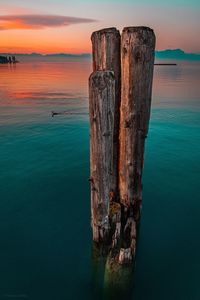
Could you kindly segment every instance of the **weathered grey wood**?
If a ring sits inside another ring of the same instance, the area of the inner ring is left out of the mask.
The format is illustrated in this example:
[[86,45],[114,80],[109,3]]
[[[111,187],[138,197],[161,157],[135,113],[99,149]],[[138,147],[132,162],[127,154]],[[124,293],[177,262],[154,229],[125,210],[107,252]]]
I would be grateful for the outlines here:
[[120,142],[119,177],[119,183],[120,203],[122,203],[126,209],[130,210],[130,214],[134,216],[135,221],[139,220],[142,195],[142,175],[145,139],[147,135],[150,115],[151,99],[152,86],[154,62],[155,38],[153,30],[147,27],[127,27],[122,31],[121,46],[121,62],[122,66],[121,81],[121,96],[120,119],[120,134],[119,138]]
[[120,80],[121,76],[120,75],[121,71],[120,60],[120,39],[121,41],[120,32],[115,28],[107,28],[94,32],[91,37],[92,42],[93,64],[93,71],[101,71],[109,70],[114,72],[116,82],[115,87],[115,100],[116,98],[114,109],[114,124],[113,147],[113,155],[112,178],[112,197],[114,201],[117,197],[118,191],[117,185],[118,187],[118,152],[119,148],[118,146],[119,138],[118,140],[119,134],[119,119],[120,97],[121,89]]
[[112,192],[113,153],[114,120],[115,94],[115,79],[112,71],[96,71],[89,77],[89,101],[90,123],[90,171],[91,193],[91,221],[93,232],[93,240],[97,242],[106,240],[109,230],[109,205]]
[[120,41],[121,37],[120,36],[120,32],[115,28],[106,28],[101,30],[93,32],[91,37],[92,43],[93,71],[102,70],[110,70],[114,71],[116,78],[119,79],[120,75]]

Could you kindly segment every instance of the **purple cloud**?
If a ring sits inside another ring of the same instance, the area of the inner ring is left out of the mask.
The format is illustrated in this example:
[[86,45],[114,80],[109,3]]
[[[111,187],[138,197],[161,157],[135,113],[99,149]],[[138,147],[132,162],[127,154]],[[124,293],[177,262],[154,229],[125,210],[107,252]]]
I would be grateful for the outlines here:
[[73,24],[77,24],[86,23],[96,22],[96,20],[84,18],[74,17],[55,15],[41,15],[31,14],[29,15],[0,15],[0,30],[19,29],[41,29],[51,27],[55,27],[68,26]]

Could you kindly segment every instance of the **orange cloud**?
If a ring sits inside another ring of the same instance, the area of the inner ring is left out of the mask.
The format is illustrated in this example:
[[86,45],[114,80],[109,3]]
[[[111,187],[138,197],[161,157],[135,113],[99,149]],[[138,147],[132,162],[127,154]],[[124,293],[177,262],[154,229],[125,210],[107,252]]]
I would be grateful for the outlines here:
[[43,15],[32,14],[28,15],[1,15],[0,18],[0,30],[21,29],[42,29],[51,27],[55,27],[68,26],[74,24],[87,23],[96,22],[96,20],[84,18],[72,17],[67,16],[51,15]]

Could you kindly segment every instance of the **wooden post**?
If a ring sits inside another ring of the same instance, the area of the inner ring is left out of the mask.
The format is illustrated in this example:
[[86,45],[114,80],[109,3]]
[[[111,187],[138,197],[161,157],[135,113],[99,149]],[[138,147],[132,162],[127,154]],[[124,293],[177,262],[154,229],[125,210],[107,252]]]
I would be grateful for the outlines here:
[[115,97],[115,79],[112,71],[96,71],[90,76],[89,83],[89,92],[90,132],[90,166],[91,198],[91,220],[93,232],[93,240],[98,242],[107,240],[109,232],[109,209],[110,197],[112,189],[113,156],[114,117]]
[[93,58],[93,65],[94,73],[90,76],[89,83],[90,136],[91,209],[93,236],[93,240],[101,243],[107,241],[110,251],[107,262],[107,269],[113,269],[113,261],[120,265],[131,262],[135,258],[137,226],[140,216],[142,193],[142,175],[145,139],[147,137],[150,114],[152,82],[153,76],[155,41],[155,36],[152,29],[145,27],[127,27],[122,31],[121,46],[119,31],[114,28],[100,30],[92,34]]
[[[118,196],[118,176],[119,124],[120,92],[120,74],[121,70],[120,63],[120,32],[115,28],[107,28],[93,33],[91,37],[92,42],[93,62],[93,71],[100,71],[93,74],[90,80],[90,126],[91,130],[90,145],[90,162],[91,184],[91,212],[92,218],[93,240],[98,242],[103,239],[107,239],[110,225],[109,222],[109,212],[110,202],[115,200]],[[94,186],[98,188],[95,192]],[[106,104],[110,108],[107,110]],[[106,164],[101,166],[102,162]],[[112,73],[106,72],[111,70]],[[93,120],[95,114],[95,122]],[[104,90],[101,89],[104,85]],[[101,123],[100,127],[97,126]],[[99,97],[103,97],[101,100]],[[99,176],[97,180],[97,175]]]
[[[120,251],[119,260],[122,264],[124,260],[129,260],[130,252],[131,256],[135,254],[136,225],[140,217],[141,204],[142,198],[142,175],[144,155],[144,149],[145,139],[147,135],[150,115],[151,99],[152,86],[154,62],[155,36],[152,29],[145,27],[127,27],[122,31],[121,48],[121,64],[122,64],[120,121],[119,148],[119,186],[120,202],[123,208],[125,225],[123,234],[124,246]],[[128,231],[130,236],[127,236],[126,231],[128,225]]]
[[93,71],[113,71],[115,78],[115,106],[113,107],[114,111],[114,129],[113,142],[112,140],[113,146],[113,159],[111,171],[110,175],[112,178],[111,196],[114,201],[118,196],[118,153],[119,149],[118,145],[119,139],[118,140],[119,134],[119,118],[120,100],[121,86],[120,82],[121,78],[120,73],[121,73],[120,58],[120,39],[121,41],[120,32],[115,28],[107,28],[94,32],[91,37],[92,42],[93,64]]

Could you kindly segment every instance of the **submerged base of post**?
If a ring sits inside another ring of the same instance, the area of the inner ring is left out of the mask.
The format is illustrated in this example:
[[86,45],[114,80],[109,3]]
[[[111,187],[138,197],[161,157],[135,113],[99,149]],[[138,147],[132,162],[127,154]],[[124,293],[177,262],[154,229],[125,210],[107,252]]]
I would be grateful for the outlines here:
[[123,292],[123,296],[125,297],[125,292],[129,292],[132,284],[132,280],[133,280],[132,276],[134,269],[134,264],[120,264],[111,256],[113,255],[108,255],[108,256],[105,267],[105,275],[104,280],[105,288],[109,291],[113,293],[119,292],[119,291]]
[[92,272],[91,276],[92,284],[92,290],[94,295],[94,299],[98,298],[105,299],[128,299],[131,297],[133,286],[133,278],[134,264],[119,264],[113,257],[111,253],[108,248],[104,247],[94,242],[93,244],[92,257]]
[[130,264],[134,261],[136,250],[136,240],[137,234],[136,223],[133,217],[127,217],[128,213],[123,212],[126,210],[123,205],[117,202],[110,202],[108,222],[106,230],[101,227],[96,228],[93,223],[93,238],[95,249],[99,249],[99,253],[103,253],[108,255],[109,261],[113,261],[111,265],[126,265]]

